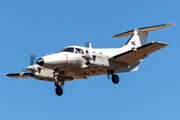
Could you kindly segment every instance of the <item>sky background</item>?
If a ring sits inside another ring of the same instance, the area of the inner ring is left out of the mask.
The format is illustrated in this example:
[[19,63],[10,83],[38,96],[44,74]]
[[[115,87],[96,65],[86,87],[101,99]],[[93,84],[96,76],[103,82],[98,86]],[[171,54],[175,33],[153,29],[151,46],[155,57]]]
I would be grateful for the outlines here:
[[[180,30],[180,0],[128,0],[92,0],[88,1],[82,0],[6,0],[0,0],[0,53],[1,57],[0,68],[0,119],[3,120],[70,120],[74,119],[79,120],[179,120],[180,118],[180,65],[180,42],[179,38]],[[116,48],[121,47],[125,44],[129,37],[117,38],[112,38],[112,36],[130,30],[141,27],[145,27],[169,23],[174,23],[174,26],[151,32],[146,43],[153,41],[160,41],[170,43],[170,45],[152,54],[141,63],[138,72],[123,73],[119,73],[120,83],[116,85],[110,80],[108,80],[106,75],[90,77],[86,80],[78,80],[66,82],[63,96],[59,97],[55,94],[55,88],[54,83],[36,80],[32,78],[30,79],[15,79],[4,76],[7,73],[17,73],[21,69],[25,68],[30,65],[29,52],[37,52],[36,60],[45,55],[57,52],[66,46],[75,45],[84,46],[85,40],[91,40],[93,48]]]

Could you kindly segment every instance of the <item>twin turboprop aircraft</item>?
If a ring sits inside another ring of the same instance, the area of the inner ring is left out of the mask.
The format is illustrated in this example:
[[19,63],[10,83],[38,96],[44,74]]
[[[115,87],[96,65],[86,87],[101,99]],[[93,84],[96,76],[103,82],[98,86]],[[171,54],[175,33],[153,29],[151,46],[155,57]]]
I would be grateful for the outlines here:
[[33,65],[33,62],[31,62],[31,66],[26,67],[31,72],[23,72],[15,74],[6,74],[6,76],[14,78],[27,78],[31,77],[37,79],[46,81],[55,82],[56,87],[55,91],[58,96],[62,96],[63,92],[62,86],[64,86],[65,81],[71,81],[75,79],[86,79],[91,76],[107,74],[108,79],[110,79],[110,75],[113,83],[116,84],[119,82],[119,77],[114,73],[137,71],[139,66],[140,62],[150,54],[160,49],[169,45],[170,44],[154,41],[148,44],[144,44],[146,43],[149,32],[174,25],[175,24],[165,24],[161,25],[135,29],[127,32],[125,32],[112,37],[117,38],[127,36],[131,36],[124,46],[120,48],[116,48],[98,49],[92,48],[91,43],[86,47],[74,46],[69,46],[61,50],[60,52],[42,57],[36,61],[37,65]]

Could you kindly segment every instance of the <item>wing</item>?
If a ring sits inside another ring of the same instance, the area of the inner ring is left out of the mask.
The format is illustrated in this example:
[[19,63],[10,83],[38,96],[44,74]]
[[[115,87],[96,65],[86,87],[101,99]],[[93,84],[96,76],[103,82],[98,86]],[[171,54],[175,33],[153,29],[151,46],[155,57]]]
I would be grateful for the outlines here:
[[29,78],[34,74],[32,73],[15,73],[13,74],[6,74],[6,76],[14,78]]
[[156,51],[160,49],[169,45],[170,44],[159,42],[154,42],[147,44],[132,50],[126,52],[121,54],[116,55],[109,59],[112,61],[122,63],[127,65],[131,65],[137,62],[142,59],[147,57],[147,55]]

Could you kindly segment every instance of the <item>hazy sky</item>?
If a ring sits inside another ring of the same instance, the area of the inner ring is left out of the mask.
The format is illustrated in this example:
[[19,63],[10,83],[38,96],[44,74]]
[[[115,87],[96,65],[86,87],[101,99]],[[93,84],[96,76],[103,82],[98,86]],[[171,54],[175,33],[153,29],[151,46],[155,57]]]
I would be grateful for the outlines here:
[[[0,53],[1,57],[0,82],[0,120],[58,120],[124,120],[180,120],[180,79],[179,75],[180,61],[180,42],[179,38],[180,30],[180,0],[152,0],[148,1],[142,0],[93,0],[89,1],[79,0],[66,0],[0,0],[0,34],[1,48]],[[60,97],[56,96],[54,83],[36,80],[32,78],[30,79],[14,79],[5,76],[5,73],[17,73],[21,69],[25,68],[30,64],[29,57],[29,52],[37,52],[36,60],[45,55],[57,52],[63,48],[70,45],[75,45],[84,46],[84,41],[88,40],[92,40],[92,47],[97,48],[106,48],[121,47],[125,44],[129,37],[117,38],[112,38],[112,36],[135,28],[152,26],[167,23],[173,23],[177,25],[171,27],[151,32],[148,37],[147,43],[154,41],[160,41],[170,43],[170,45],[150,55],[142,61],[137,72],[125,73],[118,74],[121,80],[119,84],[115,85],[108,79],[106,75],[90,77],[86,80],[77,80],[65,83],[64,94]]]

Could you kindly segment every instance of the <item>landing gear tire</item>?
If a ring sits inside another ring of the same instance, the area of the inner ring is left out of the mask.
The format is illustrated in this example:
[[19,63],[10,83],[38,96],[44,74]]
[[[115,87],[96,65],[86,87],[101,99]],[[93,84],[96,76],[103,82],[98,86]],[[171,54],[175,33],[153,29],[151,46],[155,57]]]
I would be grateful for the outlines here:
[[114,84],[118,84],[119,83],[119,79],[118,75],[112,75],[112,81]]
[[56,87],[55,91],[58,96],[61,96],[63,94],[63,90],[61,86],[57,86],[59,87]]

